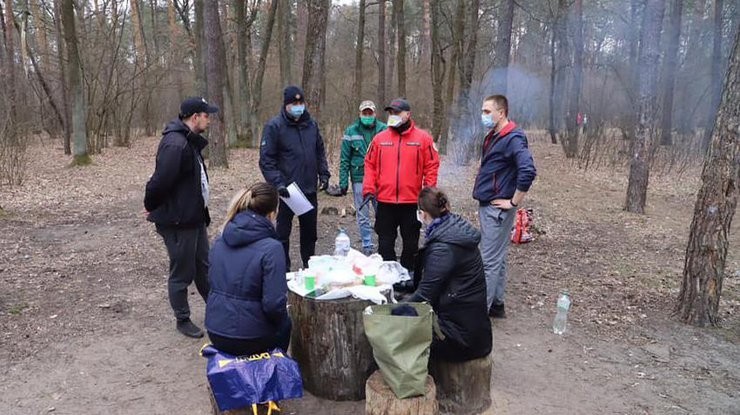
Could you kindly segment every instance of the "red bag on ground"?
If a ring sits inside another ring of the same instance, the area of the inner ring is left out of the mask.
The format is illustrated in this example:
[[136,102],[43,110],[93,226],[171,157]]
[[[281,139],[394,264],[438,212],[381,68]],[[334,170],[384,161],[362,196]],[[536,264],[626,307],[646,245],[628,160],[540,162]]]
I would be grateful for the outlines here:
[[533,223],[533,213],[531,209],[520,208],[517,210],[515,222],[511,235],[511,241],[515,244],[521,244],[530,242],[534,239],[531,231],[531,227]]

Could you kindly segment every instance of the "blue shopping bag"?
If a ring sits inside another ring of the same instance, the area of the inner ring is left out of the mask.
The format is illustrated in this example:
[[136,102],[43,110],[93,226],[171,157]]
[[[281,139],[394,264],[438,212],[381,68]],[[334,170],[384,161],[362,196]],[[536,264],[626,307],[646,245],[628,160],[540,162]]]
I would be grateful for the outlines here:
[[207,369],[207,377],[217,404],[221,411],[237,409],[253,405],[299,398],[303,397],[303,387],[301,374],[297,362],[285,355],[281,349],[277,348],[269,352],[247,356],[234,356],[223,352],[210,345],[206,345],[201,350],[201,356],[208,358]]

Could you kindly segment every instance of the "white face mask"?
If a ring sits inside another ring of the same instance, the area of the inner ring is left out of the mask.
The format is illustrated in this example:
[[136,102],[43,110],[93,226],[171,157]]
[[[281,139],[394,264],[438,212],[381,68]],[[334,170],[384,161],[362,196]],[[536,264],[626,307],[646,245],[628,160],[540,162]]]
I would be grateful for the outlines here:
[[402,117],[399,115],[389,115],[388,119],[387,124],[390,127],[396,127],[402,124]]
[[421,224],[423,227],[425,224],[423,218],[423,214],[421,210],[417,209],[416,215],[417,219]]

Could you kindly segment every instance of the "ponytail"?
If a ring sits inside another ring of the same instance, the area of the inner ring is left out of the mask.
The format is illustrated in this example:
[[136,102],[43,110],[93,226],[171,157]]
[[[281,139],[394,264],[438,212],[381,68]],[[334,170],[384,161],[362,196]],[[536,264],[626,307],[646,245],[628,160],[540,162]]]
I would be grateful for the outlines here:
[[239,213],[248,209],[260,215],[265,216],[277,210],[279,200],[277,191],[274,186],[263,182],[252,185],[247,189],[243,189],[232,198],[223,224],[220,229],[222,233],[226,225]]

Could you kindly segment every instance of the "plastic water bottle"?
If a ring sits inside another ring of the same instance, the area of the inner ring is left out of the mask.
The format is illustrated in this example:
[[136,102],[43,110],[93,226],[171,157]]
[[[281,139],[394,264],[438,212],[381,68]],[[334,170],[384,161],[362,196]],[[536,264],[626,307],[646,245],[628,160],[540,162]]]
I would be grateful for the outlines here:
[[344,229],[340,229],[340,230],[335,240],[335,248],[334,255],[339,256],[347,256],[350,250],[350,239]]
[[562,335],[566,330],[567,320],[567,316],[568,312],[571,302],[569,294],[567,291],[562,291],[557,301],[557,313],[554,320],[553,325],[553,331],[555,334]]

